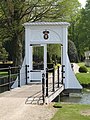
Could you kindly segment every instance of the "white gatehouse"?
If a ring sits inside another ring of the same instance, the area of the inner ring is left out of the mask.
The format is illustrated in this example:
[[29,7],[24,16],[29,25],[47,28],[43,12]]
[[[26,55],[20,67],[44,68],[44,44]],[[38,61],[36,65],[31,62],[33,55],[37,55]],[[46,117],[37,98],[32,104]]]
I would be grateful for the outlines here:
[[[76,78],[72,69],[71,66],[68,56],[68,29],[69,23],[65,22],[31,22],[33,23],[28,22],[26,23],[24,23],[25,31],[25,56],[23,64],[23,66],[28,65],[27,72],[28,70],[27,77],[28,75],[27,83],[33,83],[42,82],[42,73],[46,73],[47,63],[47,44],[61,44],[62,48],[61,46],[61,66],[64,66],[64,70],[65,72],[63,74],[63,81],[66,90],[72,90],[70,91],[77,90],[81,90],[82,88],[82,86],[81,86]],[[33,60],[33,53],[34,47],[40,47],[42,49],[43,53],[43,61],[41,69],[37,68],[37,67],[35,68]],[[25,84],[25,75],[21,75],[21,85]],[[21,72],[25,70],[22,67]]]

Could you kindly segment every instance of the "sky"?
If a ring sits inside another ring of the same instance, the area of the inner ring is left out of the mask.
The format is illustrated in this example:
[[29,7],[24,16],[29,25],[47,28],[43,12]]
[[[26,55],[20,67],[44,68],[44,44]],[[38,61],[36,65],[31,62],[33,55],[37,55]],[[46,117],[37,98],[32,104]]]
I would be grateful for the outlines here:
[[79,0],[80,4],[81,2],[82,7],[84,7],[86,3],[86,0]]

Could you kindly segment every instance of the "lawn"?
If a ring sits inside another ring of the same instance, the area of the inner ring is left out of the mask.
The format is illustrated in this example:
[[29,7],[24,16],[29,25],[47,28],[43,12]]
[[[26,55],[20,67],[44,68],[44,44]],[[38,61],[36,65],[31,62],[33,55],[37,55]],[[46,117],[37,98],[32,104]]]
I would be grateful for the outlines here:
[[79,66],[84,66],[86,64],[83,62],[78,63]]
[[80,83],[83,84],[90,84],[90,73],[77,73],[76,76]]
[[58,108],[58,111],[57,112],[51,120],[90,120],[90,105],[83,105],[79,104],[81,105],[77,104],[61,104],[59,105],[63,107],[62,108]]
[[0,76],[3,76],[8,75],[8,72],[0,72]]
[[[80,66],[85,66],[85,63],[83,62],[77,64]],[[89,74],[90,72],[90,67],[87,67]]]
[[[88,73],[77,73],[76,76],[80,83],[83,84],[90,84],[90,67],[87,67],[88,71]],[[77,64],[80,66],[84,66],[86,64],[83,62]]]

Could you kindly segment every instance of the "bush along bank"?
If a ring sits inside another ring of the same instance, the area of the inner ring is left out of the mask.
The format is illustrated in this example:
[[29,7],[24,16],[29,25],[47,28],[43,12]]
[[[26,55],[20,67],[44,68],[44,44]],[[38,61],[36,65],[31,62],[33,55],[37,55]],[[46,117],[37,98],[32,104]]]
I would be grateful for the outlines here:
[[82,63],[78,63],[79,67],[80,65],[79,72],[80,73],[76,73],[76,76],[80,83],[83,87],[83,88],[87,88],[90,89],[90,67],[86,67],[84,62]]

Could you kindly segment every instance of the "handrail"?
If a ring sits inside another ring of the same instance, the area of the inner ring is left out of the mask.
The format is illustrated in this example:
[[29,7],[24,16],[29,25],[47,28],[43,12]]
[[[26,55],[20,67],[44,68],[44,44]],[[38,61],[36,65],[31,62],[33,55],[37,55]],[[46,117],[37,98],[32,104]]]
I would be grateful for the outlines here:
[[46,72],[49,72],[53,70],[55,68],[51,68],[46,70],[48,71]]
[[4,83],[6,84],[1,84],[0,87],[2,87],[10,84],[8,83]]
[[[59,85],[60,84],[60,76],[59,76],[59,65],[57,70],[57,75],[55,74],[55,68],[54,67],[49,69],[48,68],[46,69],[46,97],[48,97],[49,88],[50,87],[49,84],[51,84],[52,85],[52,92],[54,92],[55,91],[55,84],[57,83],[57,88],[61,87]],[[51,72],[52,71],[52,76],[47,75],[49,74],[49,72]],[[57,77],[56,76],[57,76]],[[56,80],[55,80],[56,79]],[[57,81],[57,82],[56,82]]]
[[10,68],[0,68],[0,71],[4,70],[8,70]]
[[[12,67],[10,66],[6,68],[0,68],[0,92],[8,91],[6,89],[10,90],[12,85],[13,85],[13,83],[17,80],[18,87],[22,86],[21,85],[21,81],[20,81],[22,73],[23,74],[25,74],[25,78],[23,79],[26,79],[26,85],[29,77],[28,74],[30,71],[28,69],[29,65],[24,65],[26,66],[14,66]],[[25,70],[25,72],[21,73],[23,72],[20,72],[21,67],[23,67]],[[5,89],[4,91],[4,86],[7,86]]]
[[0,71],[5,70],[12,69],[16,69],[17,68],[18,70],[19,66],[11,67],[10,66],[6,68],[0,68]]
[[[17,75],[18,77],[18,87],[20,87],[20,68],[22,67],[18,66],[12,67],[9,66],[8,68],[0,68],[0,72],[2,72],[0,76],[0,87],[1,87],[7,86],[9,91],[10,91],[11,87],[11,85],[15,82]],[[3,74],[3,72],[6,72],[6,74]],[[0,92],[2,92],[1,90]],[[2,89],[3,89],[4,88],[2,88]]]
[[0,76],[1,79],[8,77],[8,75],[3,75],[5,76]]
[[2,87],[10,84],[16,81],[11,81],[9,84],[9,82],[2,84],[0,84],[0,87]]

